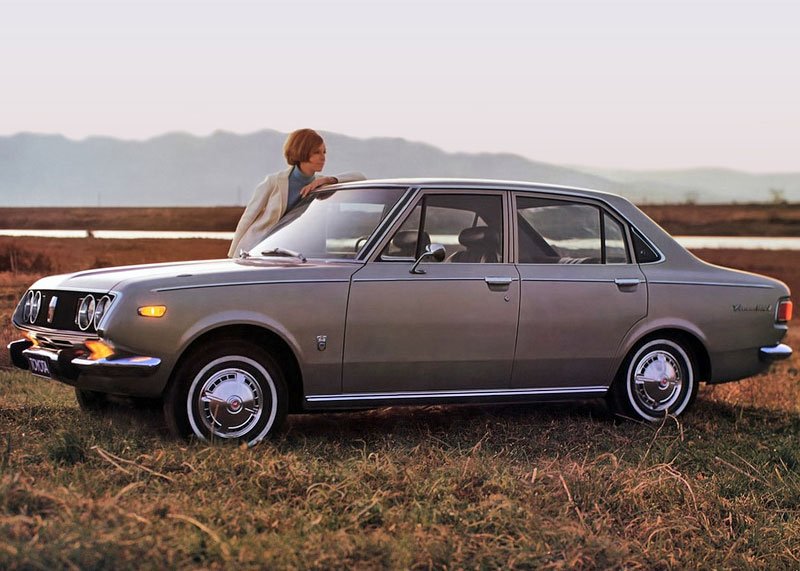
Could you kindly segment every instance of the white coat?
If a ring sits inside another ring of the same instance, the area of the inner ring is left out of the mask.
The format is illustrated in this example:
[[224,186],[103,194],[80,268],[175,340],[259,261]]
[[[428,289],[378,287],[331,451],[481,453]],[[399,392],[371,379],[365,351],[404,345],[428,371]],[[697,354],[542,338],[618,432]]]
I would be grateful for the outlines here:
[[[289,167],[285,170],[268,175],[263,182],[257,186],[239,221],[228,253],[229,258],[236,256],[240,250],[249,250],[259,242],[266,234],[269,229],[276,224],[286,211],[288,199],[288,179],[293,167]],[[349,172],[335,176],[339,182],[348,182],[366,179],[361,172]],[[319,178],[325,175],[316,174],[315,178]]]

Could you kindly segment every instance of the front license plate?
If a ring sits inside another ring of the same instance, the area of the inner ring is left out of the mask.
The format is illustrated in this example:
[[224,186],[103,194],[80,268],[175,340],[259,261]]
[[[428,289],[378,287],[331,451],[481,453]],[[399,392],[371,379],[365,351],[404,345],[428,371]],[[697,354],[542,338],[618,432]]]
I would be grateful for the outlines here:
[[51,378],[51,374],[48,360],[43,358],[37,357],[28,356],[29,368],[30,372],[38,376],[49,378]]

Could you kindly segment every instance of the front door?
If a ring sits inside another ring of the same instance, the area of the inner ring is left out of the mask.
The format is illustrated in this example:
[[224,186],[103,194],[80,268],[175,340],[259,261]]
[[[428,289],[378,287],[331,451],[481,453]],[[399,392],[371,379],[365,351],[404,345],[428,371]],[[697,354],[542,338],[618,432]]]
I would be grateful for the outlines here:
[[[520,292],[519,275],[513,264],[507,262],[507,242],[504,217],[506,193],[464,194],[430,191],[422,196],[375,257],[352,277],[346,324],[343,377],[343,393],[442,393],[471,395],[474,391],[507,388],[510,383],[515,344]],[[444,244],[447,254],[443,262],[424,262],[418,267],[425,273],[410,273],[413,262],[431,242]]]

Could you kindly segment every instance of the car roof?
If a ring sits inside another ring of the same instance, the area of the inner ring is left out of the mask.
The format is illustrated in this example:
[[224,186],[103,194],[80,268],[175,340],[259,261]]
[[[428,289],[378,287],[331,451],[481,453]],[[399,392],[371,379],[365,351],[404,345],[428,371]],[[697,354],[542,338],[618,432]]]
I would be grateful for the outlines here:
[[577,187],[547,183],[492,179],[456,178],[437,177],[439,178],[400,178],[372,179],[338,184],[328,188],[347,188],[370,187],[377,185],[384,186],[437,188],[458,188],[462,190],[484,190],[497,189],[527,191],[543,191],[599,198],[607,200],[611,198],[623,198],[618,195],[612,193],[581,187]]

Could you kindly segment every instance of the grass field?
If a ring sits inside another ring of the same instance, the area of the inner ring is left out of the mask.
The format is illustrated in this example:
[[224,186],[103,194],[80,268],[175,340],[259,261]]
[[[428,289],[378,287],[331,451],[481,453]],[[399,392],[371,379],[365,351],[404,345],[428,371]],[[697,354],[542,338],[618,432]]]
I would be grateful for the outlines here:
[[[103,416],[90,416],[78,410],[71,388],[0,367],[0,569],[252,568],[453,569],[465,568],[624,569],[718,568],[797,569],[800,563],[800,361],[796,355],[764,375],[738,383],[703,388],[693,410],[680,419],[653,425],[614,421],[601,402],[539,406],[447,406],[381,409],[369,412],[294,416],[277,438],[251,449],[172,441],[157,409],[122,406]],[[39,242],[0,238],[0,253],[14,251],[16,272],[0,272],[0,311],[5,325],[19,297],[39,273],[65,272],[88,266],[224,255],[225,244],[209,241],[147,241],[63,240]],[[710,261],[775,275],[800,292],[800,253],[705,251],[698,253]],[[796,318],[787,342],[797,350],[800,339]],[[7,324],[0,332],[4,344],[16,335]]]

